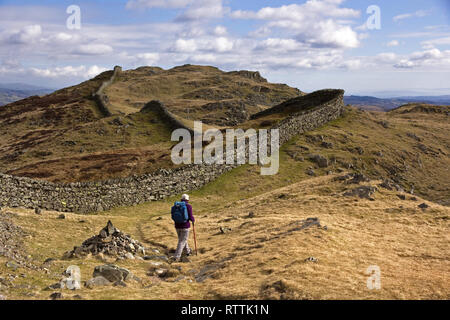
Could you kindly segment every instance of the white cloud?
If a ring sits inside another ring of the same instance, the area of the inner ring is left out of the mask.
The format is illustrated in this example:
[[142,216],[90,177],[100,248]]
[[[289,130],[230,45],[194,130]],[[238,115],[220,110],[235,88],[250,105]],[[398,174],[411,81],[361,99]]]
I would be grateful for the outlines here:
[[113,52],[113,48],[111,46],[104,44],[83,44],[85,45],[81,45],[72,51],[73,54],[80,55],[104,55],[109,54]]
[[386,44],[388,47],[400,46],[398,45],[400,44],[398,40],[393,40],[389,42]]
[[352,60],[348,60],[343,62],[338,66],[344,69],[354,70],[359,69],[361,68],[362,64],[363,64],[361,60],[357,59],[350,59]]
[[195,55],[191,57],[191,59],[193,62],[200,63],[214,63],[218,60],[217,59],[216,55],[212,54],[198,54],[200,55]]
[[196,22],[206,20],[221,18],[228,13],[229,13],[230,9],[223,6],[223,0],[196,0],[179,16],[175,19],[180,22]]
[[405,59],[403,59],[394,65],[395,68],[405,69],[409,69],[414,67],[416,65],[413,62]]
[[139,63],[146,65],[154,65],[159,61],[160,57],[159,53],[139,53],[141,54],[137,54],[136,57]]
[[411,55],[410,59],[413,60],[422,60],[439,59],[443,57],[443,53],[438,49],[434,48],[435,49],[432,49],[420,52],[415,52],[412,54]]
[[214,49],[219,52],[223,52],[230,51],[232,50],[234,45],[232,41],[224,37],[220,37],[214,40]]
[[214,30],[214,34],[218,36],[223,36],[228,34],[227,29],[223,26],[216,26],[216,28]]
[[424,41],[420,44],[423,44],[421,45],[427,48],[433,48],[434,46],[441,45],[450,45],[450,35],[449,37],[445,37]]
[[[279,7],[267,7],[263,8],[258,11],[246,11],[238,10],[231,13],[231,17],[238,19],[255,19],[268,21],[266,27],[271,29],[276,28],[286,29],[295,33],[296,39],[313,47],[346,48],[354,48],[359,46],[359,38],[357,33],[348,25],[349,21],[342,20],[339,18],[356,18],[360,15],[359,11],[353,9],[338,7],[344,1],[338,0],[324,0],[320,1],[310,0],[301,5],[297,4],[286,5]],[[267,34],[267,29],[260,28],[260,30]]]
[[407,13],[398,15],[393,17],[393,21],[396,22],[398,22],[402,20],[417,17],[424,17],[430,14],[430,11],[423,10],[419,10],[413,13]]
[[303,38],[303,33],[299,36],[306,42],[318,47],[330,47],[351,48],[355,48],[359,46],[359,41],[357,33],[352,30],[350,26],[341,26],[337,25],[334,21],[330,20],[326,20],[318,23],[308,30],[305,30],[305,34],[309,37],[307,38]]
[[300,50],[304,46],[300,43],[294,39],[269,38],[267,39],[262,41],[257,45],[256,49],[269,50],[273,50],[285,52],[292,51]]
[[24,27],[20,30],[14,32],[8,37],[7,42],[19,44],[23,44],[32,43],[40,39],[40,38],[42,34],[42,29],[40,25],[30,25]]
[[376,61],[382,63],[393,63],[398,60],[397,54],[388,52],[386,53],[382,53],[378,54],[375,58]]
[[61,33],[56,34],[54,37],[55,40],[62,41],[68,41],[74,38],[74,36],[63,32],[59,32]]
[[184,8],[193,2],[193,0],[129,0],[126,5],[126,8],[130,9],[145,8]]
[[173,51],[183,53],[193,53],[199,51],[212,51],[221,53],[231,51],[234,47],[234,42],[226,37],[210,38],[205,37],[203,38],[189,39],[185,39],[181,38],[176,40],[173,47]]
[[450,68],[450,50],[442,51],[436,48],[415,52],[404,58],[394,65],[394,67],[399,68],[414,68],[419,67],[436,68],[442,70]]
[[265,7],[256,12],[252,11],[246,11],[238,10],[231,13],[231,17],[238,19],[249,19],[272,20],[281,20],[304,21],[309,17],[316,16],[320,17],[347,18],[351,17],[355,18],[360,16],[360,12],[356,10],[348,8],[341,8],[337,6],[344,1],[339,0],[333,1],[321,0],[323,1],[310,0],[303,4],[299,5],[299,4],[284,5],[280,7]]
[[84,76],[84,77],[88,78],[92,78],[103,72],[107,71],[109,69],[101,67],[100,67],[96,65],[89,67],[86,72]]
[[180,52],[194,52],[197,50],[197,46],[196,41],[195,39],[177,39],[175,43],[175,51]]
[[31,73],[34,76],[45,78],[50,78],[73,77],[77,77],[86,79],[94,77],[102,72],[107,71],[107,69],[96,65],[88,67],[83,65],[77,67],[71,66],[48,68],[31,68],[27,70],[27,73]]

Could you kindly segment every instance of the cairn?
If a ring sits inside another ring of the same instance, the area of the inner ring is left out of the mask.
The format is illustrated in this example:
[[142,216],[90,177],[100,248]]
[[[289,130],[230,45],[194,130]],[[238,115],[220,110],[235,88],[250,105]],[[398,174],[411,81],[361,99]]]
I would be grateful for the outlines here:
[[128,235],[126,235],[116,228],[111,221],[108,221],[107,225],[100,231],[98,235],[92,237],[84,241],[81,246],[76,247],[71,251],[65,253],[64,258],[80,258],[91,254],[95,256],[101,254],[119,258],[120,259],[134,259],[137,257],[145,255],[145,247],[138,241],[133,239]]

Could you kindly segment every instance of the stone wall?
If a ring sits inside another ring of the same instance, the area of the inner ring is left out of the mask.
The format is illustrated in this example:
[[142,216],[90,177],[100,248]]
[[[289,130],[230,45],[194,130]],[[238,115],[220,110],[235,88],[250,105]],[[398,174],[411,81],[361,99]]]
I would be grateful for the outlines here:
[[262,117],[277,113],[281,113],[289,110],[292,115],[299,112],[307,112],[328,106],[333,106],[338,100],[343,99],[344,94],[344,90],[330,89],[323,89],[315,92],[297,97],[286,101],[280,104],[273,107],[252,115],[250,119],[254,120]]
[[322,104],[316,106],[310,109],[292,114],[273,127],[280,130],[280,145],[285,143],[295,136],[322,126],[329,122],[338,118],[344,113],[344,90],[322,90],[311,94],[321,93],[325,93],[327,98],[325,101],[321,100]]
[[155,100],[146,104],[146,105],[139,111],[144,113],[150,111],[155,112],[164,120],[170,125],[174,128],[183,128],[187,130],[193,134],[194,132],[195,131],[184,124],[173,115],[162,102]]
[[102,83],[102,84],[98,90],[93,94],[93,97],[97,104],[99,109],[103,116],[108,117],[112,115],[112,113],[109,108],[109,98],[104,92],[107,87],[112,84],[118,75],[122,72],[122,68],[119,66],[115,66],[114,69],[113,74],[109,80]]
[[156,173],[119,179],[115,179],[98,182],[59,184],[27,178],[0,174],[0,206],[32,208],[38,207],[48,210],[54,210],[66,212],[75,212],[84,213],[102,211],[121,206],[131,206],[151,201],[160,200],[168,196],[185,192],[196,189],[214,180],[219,176],[235,167],[224,165],[189,165],[171,170],[160,169]]
[[[117,207],[135,205],[151,201],[163,199],[169,196],[183,193],[198,189],[217,178],[224,173],[233,169],[239,165],[189,165],[170,170],[161,169],[152,174],[95,182],[63,184],[58,184],[21,177],[0,174],[0,206],[33,208],[38,207],[49,210],[84,213],[102,211]],[[344,109],[343,90],[334,90],[334,94],[320,105],[293,114],[283,120],[274,127],[280,129],[280,143],[283,144],[296,135],[321,126],[341,116]],[[158,110],[162,112],[168,112],[167,116],[172,116],[161,103],[152,101],[143,108],[143,110]],[[172,124],[176,127],[183,124],[174,122]]]

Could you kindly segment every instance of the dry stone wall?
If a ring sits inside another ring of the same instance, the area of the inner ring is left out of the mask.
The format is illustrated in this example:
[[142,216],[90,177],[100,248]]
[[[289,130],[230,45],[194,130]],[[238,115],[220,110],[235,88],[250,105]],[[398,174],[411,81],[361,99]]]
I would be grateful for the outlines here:
[[93,97],[97,104],[100,111],[103,115],[103,116],[108,117],[112,115],[112,113],[109,108],[109,100],[108,96],[104,93],[105,89],[112,84],[117,77],[122,71],[122,68],[119,66],[115,66],[114,69],[113,74],[109,80],[102,83],[102,84],[98,90],[93,94]]
[[151,111],[156,112],[161,117],[170,125],[175,128],[183,128],[187,130],[193,134],[194,130],[185,125],[172,114],[163,103],[157,100],[153,100],[145,105],[145,106],[139,111],[143,113]]
[[[0,174],[0,206],[34,208],[38,207],[48,210],[85,213],[102,211],[123,206],[132,206],[151,201],[160,200],[170,196],[198,189],[239,165],[212,165],[202,164],[200,165],[188,165],[170,170],[161,169],[152,174],[95,182],[60,184],[26,178]],[[295,113],[279,123],[274,127],[280,129],[280,144],[284,143],[296,135],[321,126],[341,116],[344,110],[343,90],[335,90],[327,101],[306,111]],[[167,110],[161,103],[151,102],[145,108],[153,111],[155,107],[163,112]],[[175,126],[180,125],[174,122]]]

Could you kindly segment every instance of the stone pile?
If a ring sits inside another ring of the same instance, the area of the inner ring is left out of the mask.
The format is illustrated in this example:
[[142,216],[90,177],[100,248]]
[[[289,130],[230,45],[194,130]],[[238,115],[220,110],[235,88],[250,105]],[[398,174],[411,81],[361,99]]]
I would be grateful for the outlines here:
[[107,225],[100,231],[98,235],[92,237],[84,241],[81,246],[76,247],[71,251],[65,253],[64,258],[84,257],[89,254],[96,255],[101,254],[119,258],[120,259],[134,259],[145,255],[145,247],[138,241],[133,239],[128,235],[126,235],[116,228],[111,221],[108,221]]

